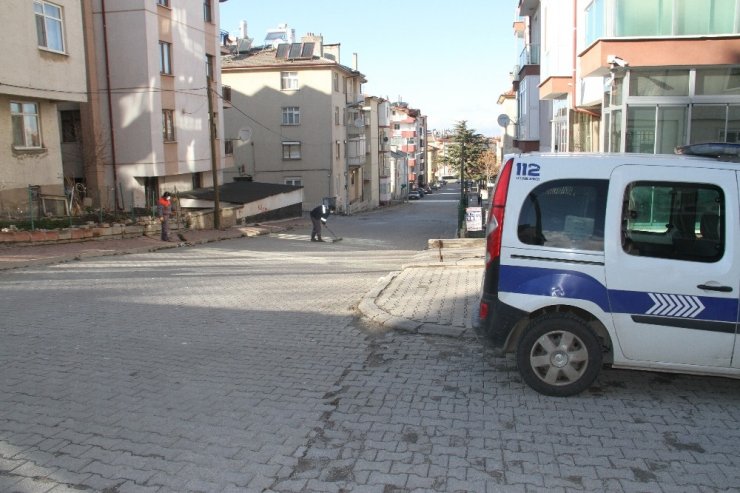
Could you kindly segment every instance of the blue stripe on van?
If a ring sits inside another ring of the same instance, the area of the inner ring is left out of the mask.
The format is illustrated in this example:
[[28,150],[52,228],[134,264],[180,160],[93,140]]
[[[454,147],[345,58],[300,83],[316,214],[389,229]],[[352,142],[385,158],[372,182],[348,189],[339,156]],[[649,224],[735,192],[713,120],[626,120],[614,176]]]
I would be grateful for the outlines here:
[[[550,297],[579,299],[593,302],[605,312],[663,316],[671,318],[714,321],[737,323],[739,302],[737,298],[723,298],[699,296],[675,295],[666,301],[666,307],[660,304],[669,297],[664,294],[639,291],[609,290],[595,278],[578,271],[501,265],[499,291]],[[673,302],[677,307],[668,306]]]
[[552,297],[581,299],[591,301],[598,305],[605,312],[610,312],[606,287],[591,276],[576,271],[502,265],[500,271],[499,291]]

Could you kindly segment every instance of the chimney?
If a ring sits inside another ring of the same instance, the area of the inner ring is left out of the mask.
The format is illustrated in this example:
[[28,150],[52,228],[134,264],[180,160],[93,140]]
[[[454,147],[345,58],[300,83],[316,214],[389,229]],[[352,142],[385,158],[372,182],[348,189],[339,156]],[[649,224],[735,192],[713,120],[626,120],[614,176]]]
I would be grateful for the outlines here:
[[245,39],[248,37],[247,34],[247,21],[243,19],[240,23],[240,38]]
[[301,43],[315,43],[313,52],[313,56],[319,57],[323,57],[323,37],[321,34],[317,35],[311,32],[310,32],[301,38]]
[[358,55],[357,53],[353,53],[353,57],[352,68],[355,72],[356,71],[358,70]]

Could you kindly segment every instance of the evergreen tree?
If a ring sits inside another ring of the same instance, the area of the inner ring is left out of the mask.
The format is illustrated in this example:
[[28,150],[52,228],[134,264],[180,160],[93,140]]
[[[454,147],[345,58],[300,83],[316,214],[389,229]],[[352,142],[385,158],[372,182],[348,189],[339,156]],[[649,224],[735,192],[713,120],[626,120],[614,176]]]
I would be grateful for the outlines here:
[[464,160],[464,179],[478,181],[486,177],[486,165],[484,157],[488,149],[487,141],[484,136],[467,127],[467,122],[463,120],[456,123],[451,136],[452,143],[450,145],[447,157],[447,161],[459,176],[461,166]]

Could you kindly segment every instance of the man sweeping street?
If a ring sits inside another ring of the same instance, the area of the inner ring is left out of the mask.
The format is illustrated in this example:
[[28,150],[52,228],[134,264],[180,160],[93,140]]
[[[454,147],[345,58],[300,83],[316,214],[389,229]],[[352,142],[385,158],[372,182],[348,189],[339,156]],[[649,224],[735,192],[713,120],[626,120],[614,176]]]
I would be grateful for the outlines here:
[[327,223],[327,220],[330,214],[334,212],[334,207],[328,206],[322,204],[313,209],[310,213],[310,217],[313,225],[311,236],[311,242],[324,242],[321,235],[322,225]]

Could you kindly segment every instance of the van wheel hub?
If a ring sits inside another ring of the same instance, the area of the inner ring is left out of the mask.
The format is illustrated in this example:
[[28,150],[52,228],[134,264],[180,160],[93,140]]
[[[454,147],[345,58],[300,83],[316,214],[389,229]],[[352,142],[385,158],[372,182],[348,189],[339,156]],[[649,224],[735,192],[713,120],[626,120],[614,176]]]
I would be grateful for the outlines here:
[[552,365],[556,367],[561,368],[565,367],[568,363],[569,359],[568,355],[562,351],[557,351],[552,355],[551,360]]

